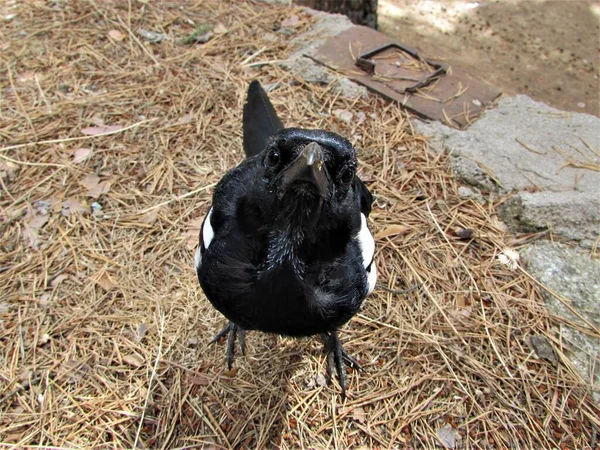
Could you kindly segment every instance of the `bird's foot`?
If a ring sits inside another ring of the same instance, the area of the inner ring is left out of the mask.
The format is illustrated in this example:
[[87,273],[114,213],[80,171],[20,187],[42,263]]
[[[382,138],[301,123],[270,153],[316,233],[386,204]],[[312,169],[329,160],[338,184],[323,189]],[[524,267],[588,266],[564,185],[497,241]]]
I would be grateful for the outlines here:
[[210,344],[213,344],[221,340],[223,337],[228,336],[227,343],[227,349],[226,353],[228,370],[232,369],[234,353],[235,341],[237,336],[242,355],[245,355],[245,330],[241,328],[232,322],[228,322],[228,324],[211,339]]
[[333,367],[336,367],[340,385],[342,390],[342,396],[346,397],[346,373],[344,363],[345,363],[355,369],[361,370],[362,368],[356,359],[347,353],[343,348],[336,332],[322,333],[324,345],[328,360],[327,369],[328,376],[330,380],[333,378]]

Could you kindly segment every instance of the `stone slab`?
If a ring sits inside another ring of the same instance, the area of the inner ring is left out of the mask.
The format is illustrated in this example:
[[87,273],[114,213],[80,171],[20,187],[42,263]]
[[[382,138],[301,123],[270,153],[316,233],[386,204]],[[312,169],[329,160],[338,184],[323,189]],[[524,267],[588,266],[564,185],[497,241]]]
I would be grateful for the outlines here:
[[[596,327],[600,329],[600,261],[590,258],[589,253],[583,253],[577,249],[572,249],[560,244],[545,241],[541,241],[527,248],[522,254],[524,260],[530,273],[542,283],[571,301],[571,306],[575,309]],[[596,392],[594,394],[596,401],[600,403],[600,340],[589,336],[566,325],[561,325],[560,334],[564,342],[568,347],[568,355],[585,380],[595,385]],[[544,299],[550,312],[586,327],[586,325],[561,302],[549,293],[544,291]]]
[[584,246],[591,247],[600,234],[600,132],[600,119],[590,115],[562,112],[524,96],[501,99],[496,108],[488,111],[468,129],[463,131],[453,129],[436,122],[427,123],[417,120],[414,127],[422,134],[433,136],[433,147],[450,152],[456,174],[469,184],[491,191],[516,194],[512,201],[500,212],[513,231],[535,231],[548,228],[568,239],[579,240]]

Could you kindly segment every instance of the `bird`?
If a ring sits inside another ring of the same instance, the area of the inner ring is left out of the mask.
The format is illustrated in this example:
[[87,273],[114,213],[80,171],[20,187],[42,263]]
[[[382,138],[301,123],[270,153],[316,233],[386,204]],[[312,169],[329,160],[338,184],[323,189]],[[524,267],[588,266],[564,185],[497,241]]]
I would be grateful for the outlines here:
[[249,85],[243,111],[243,144],[245,159],[236,167],[227,172],[216,185],[210,207],[201,225],[195,259],[197,277],[207,299],[228,321],[227,325],[212,338],[212,344],[227,336],[226,362],[230,371],[233,364],[236,338],[243,355],[245,351],[245,332],[251,330],[291,337],[321,336],[327,355],[327,375],[332,379],[335,366],[342,394],[346,397],[347,383],[345,364],[355,369],[362,369],[357,360],[345,351],[338,336],[339,329],[357,313],[376,285],[375,242],[367,224],[374,197],[357,174],[358,163],[355,149],[347,139],[333,132],[319,129],[285,128],[259,81],[254,79]]

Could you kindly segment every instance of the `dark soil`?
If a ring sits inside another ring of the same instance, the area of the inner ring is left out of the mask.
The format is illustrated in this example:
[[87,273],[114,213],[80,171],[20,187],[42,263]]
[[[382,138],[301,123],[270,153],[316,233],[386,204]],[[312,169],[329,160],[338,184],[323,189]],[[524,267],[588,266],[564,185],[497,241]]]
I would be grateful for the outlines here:
[[394,37],[407,46],[418,49],[426,57],[443,59],[453,64],[459,64],[480,78],[499,87],[508,95],[525,94],[537,100],[563,110],[588,113],[600,116],[599,64],[600,46],[600,2],[583,0],[559,1],[526,0],[516,1],[482,1],[477,3],[464,1],[390,0],[379,0],[379,23],[381,31]]

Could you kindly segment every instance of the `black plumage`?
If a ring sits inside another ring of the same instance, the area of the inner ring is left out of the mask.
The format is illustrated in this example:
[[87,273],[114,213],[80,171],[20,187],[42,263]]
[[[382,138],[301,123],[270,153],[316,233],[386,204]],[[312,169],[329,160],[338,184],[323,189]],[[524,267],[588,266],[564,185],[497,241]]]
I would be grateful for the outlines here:
[[337,330],[354,316],[375,284],[374,242],[365,222],[371,210],[372,195],[356,174],[357,162],[355,151],[349,141],[334,133],[318,130],[284,128],[266,94],[258,82],[250,83],[243,119],[244,148],[247,158],[224,176],[215,189],[212,206],[203,224],[195,263],[199,281],[208,299],[230,322],[213,340],[228,335],[227,362],[231,368],[235,338],[239,336],[243,352],[245,330],[256,330],[290,336],[322,335],[328,354],[329,372],[336,365],[343,393],[346,387],[343,361],[359,366],[343,349],[337,336]]

